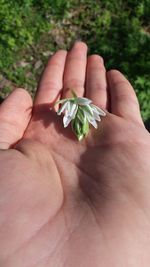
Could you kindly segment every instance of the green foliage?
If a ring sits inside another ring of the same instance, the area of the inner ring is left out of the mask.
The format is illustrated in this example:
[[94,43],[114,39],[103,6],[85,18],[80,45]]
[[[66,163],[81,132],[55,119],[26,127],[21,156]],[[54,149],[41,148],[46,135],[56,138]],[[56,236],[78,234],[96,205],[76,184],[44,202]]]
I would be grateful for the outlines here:
[[[146,119],[150,117],[150,83],[149,79],[150,69],[150,24],[149,20],[150,8],[150,0],[125,0],[95,0],[55,0],[0,0],[0,68],[1,76],[12,82],[12,86],[20,86],[28,88],[29,91],[34,93],[39,75],[49,55],[48,50],[51,54],[57,49],[64,48],[68,48],[74,40],[79,39],[86,41],[89,47],[90,53],[97,53],[103,56],[108,69],[112,68],[116,68],[123,72],[129,79],[133,85],[137,93],[141,108],[143,118]],[[8,91],[8,85],[6,85],[6,91],[3,85],[3,95],[6,95]]]

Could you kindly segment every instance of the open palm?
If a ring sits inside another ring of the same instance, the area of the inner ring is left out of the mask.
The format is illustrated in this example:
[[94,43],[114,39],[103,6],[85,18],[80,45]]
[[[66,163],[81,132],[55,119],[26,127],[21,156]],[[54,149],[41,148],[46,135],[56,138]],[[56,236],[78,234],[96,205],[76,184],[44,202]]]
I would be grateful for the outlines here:
[[[31,100],[26,91],[19,89],[13,92],[0,107],[0,147],[7,150],[0,150],[0,164],[1,168],[0,183],[0,240],[1,244],[0,253],[0,266],[9,267],[78,267],[141,266],[149,266],[150,225],[150,203],[149,199],[150,185],[149,179],[150,169],[148,159],[150,155],[150,141],[149,134],[145,129],[141,119],[137,100],[132,87],[122,74],[117,71],[109,71],[106,78],[106,73],[102,58],[96,55],[91,56],[87,58],[87,46],[83,43],[77,41],[70,52],[58,51],[50,60],[43,74],[34,103],[32,112]],[[50,106],[61,96],[62,98],[70,96],[69,88],[73,88],[79,97],[84,95],[93,100],[95,104],[110,111],[100,124],[98,130],[91,129],[89,137],[79,143],[70,128],[64,129],[62,123],[62,118],[58,117],[54,111],[50,111]]]

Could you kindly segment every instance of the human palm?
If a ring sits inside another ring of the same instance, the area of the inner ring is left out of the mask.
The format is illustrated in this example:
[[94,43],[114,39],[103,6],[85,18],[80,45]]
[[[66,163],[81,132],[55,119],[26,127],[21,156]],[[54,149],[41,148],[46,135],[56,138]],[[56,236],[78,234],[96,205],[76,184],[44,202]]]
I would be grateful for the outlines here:
[[[5,100],[0,109],[1,132],[1,148],[12,146],[12,149],[1,151],[0,156],[1,175],[0,184],[0,205],[1,209],[0,230],[0,239],[2,245],[0,249],[0,260],[1,266],[10,267],[56,267],[113,266],[117,267],[124,266],[149,266],[149,246],[150,242],[149,229],[149,203],[149,178],[150,168],[148,163],[150,140],[148,132],[144,128],[140,115],[137,101],[133,89],[124,77],[118,71],[112,71],[108,73],[107,82],[102,59],[97,56],[90,56],[86,62],[86,46],[82,43],[76,43],[66,57],[66,52],[60,50],[51,58],[42,79],[35,99],[32,116],[31,112],[31,100],[25,91],[17,90]],[[89,136],[84,141],[78,142],[70,128],[64,129],[62,123],[62,118],[58,117],[55,112],[49,110],[49,103],[53,103],[59,95],[59,90],[64,87],[62,97],[67,97],[69,92],[68,88],[74,87],[78,95],[85,95],[84,88],[86,79],[86,96],[92,99],[94,103],[110,111],[100,124],[98,130],[91,129]],[[10,115],[17,109],[13,124]],[[107,86],[111,96],[110,100],[107,95]],[[23,99],[20,104],[21,95]],[[85,68],[87,73],[85,78]]]

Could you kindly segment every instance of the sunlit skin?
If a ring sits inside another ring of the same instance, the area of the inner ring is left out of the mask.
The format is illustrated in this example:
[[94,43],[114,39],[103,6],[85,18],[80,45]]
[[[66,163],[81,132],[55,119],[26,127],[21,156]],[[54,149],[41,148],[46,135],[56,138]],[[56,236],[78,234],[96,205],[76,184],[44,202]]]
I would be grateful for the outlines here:
[[[132,86],[120,72],[116,70],[106,72],[102,58],[97,55],[87,56],[87,45],[77,41],[69,52],[61,50],[55,53],[50,59],[41,78],[33,105],[30,95],[23,89],[15,89],[0,106],[0,239],[0,267],[7,267],[132,267],[148,267],[150,263],[150,145],[150,136],[143,124],[140,114],[138,102]],[[105,110],[107,114],[100,123],[97,131],[91,125],[89,137],[79,142],[69,127],[63,129],[62,116],[57,115],[55,111],[50,111],[50,106],[60,98],[71,97],[68,88],[74,88],[78,96],[84,96],[90,98],[94,104]]]

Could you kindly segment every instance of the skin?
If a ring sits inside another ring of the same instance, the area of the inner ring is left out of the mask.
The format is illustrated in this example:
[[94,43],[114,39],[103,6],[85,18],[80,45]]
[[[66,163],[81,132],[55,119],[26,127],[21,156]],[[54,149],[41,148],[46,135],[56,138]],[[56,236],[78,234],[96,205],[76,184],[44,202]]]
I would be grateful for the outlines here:
[[[150,166],[149,162],[150,154],[150,136],[143,124],[140,114],[138,102],[132,86],[120,72],[116,70],[106,72],[102,58],[97,55],[87,56],[87,47],[85,43],[76,42],[70,51],[58,51],[50,59],[45,69],[32,107],[32,99],[24,89],[15,89],[0,106],[0,236],[0,267],[7,267],[100,267],[108,267],[112,266],[119,267],[149,267],[150,257]],[[85,96],[92,99],[94,103],[107,111],[107,116],[103,118],[98,130],[91,128],[89,136],[79,143],[70,128],[64,129],[62,123],[62,118],[49,108],[57,99],[71,96],[68,88],[74,89],[78,96]]]

